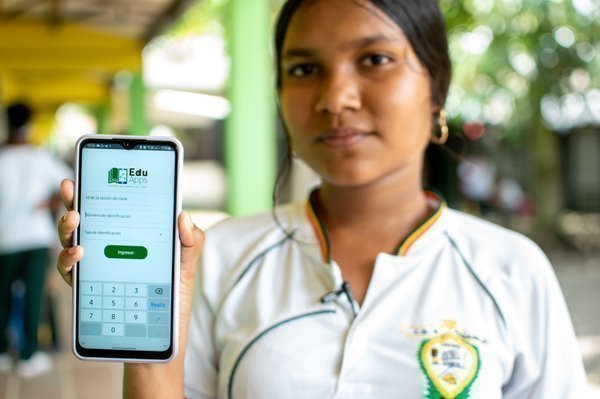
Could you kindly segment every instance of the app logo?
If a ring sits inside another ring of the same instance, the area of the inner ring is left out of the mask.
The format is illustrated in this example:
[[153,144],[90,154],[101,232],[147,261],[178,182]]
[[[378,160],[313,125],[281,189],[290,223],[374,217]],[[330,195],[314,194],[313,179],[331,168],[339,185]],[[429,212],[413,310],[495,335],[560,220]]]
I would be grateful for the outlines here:
[[113,168],[109,170],[108,175],[108,183],[111,184],[127,184],[128,181],[127,176],[127,169],[123,168]]
[[131,168],[121,168],[113,167],[108,172],[108,184],[133,185],[139,185],[148,183],[148,171],[146,170]]

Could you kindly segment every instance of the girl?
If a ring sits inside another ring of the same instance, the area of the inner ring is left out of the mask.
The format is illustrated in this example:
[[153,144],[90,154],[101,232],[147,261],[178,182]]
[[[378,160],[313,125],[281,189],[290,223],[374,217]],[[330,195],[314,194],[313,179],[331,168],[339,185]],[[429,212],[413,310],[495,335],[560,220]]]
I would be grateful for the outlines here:
[[[276,30],[277,78],[281,115],[295,153],[319,174],[323,184],[313,191],[306,203],[281,206],[274,213],[225,221],[209,231],[196,277],[196,264],[203,245],[203,236],[186,215],[179,217],[182,247],[181,336],[182,349],[177,359],[168,365],[125,365],[124,393],[132,397],[255,398],[583,398],[586,380],[567,309],[548,260],[534,244],[524,237],[447,208],[440,195],[422,188],[423,154],[429,142],[443,143],[448,135],[443,108],[451,74],[444,23],[436,0],[290,0],[283,6]],[[64,278],[70,282],[72,265],[84,255],[81,248],[71,247],[71,235],[79,221],[77,213],[70,210],[58,228],[65,248],[57,265]],[[72,183],[62,183],[65,203],[72,204]]]

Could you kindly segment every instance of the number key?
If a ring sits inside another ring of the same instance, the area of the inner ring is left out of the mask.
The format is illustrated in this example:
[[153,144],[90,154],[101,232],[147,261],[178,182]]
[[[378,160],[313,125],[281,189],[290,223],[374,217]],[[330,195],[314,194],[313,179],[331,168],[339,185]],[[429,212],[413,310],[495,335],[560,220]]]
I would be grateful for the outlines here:
[[124,307],[124,299],[121,297],[106,297],[106,295],[103,299],[103,307],[106,309],[123,309]]
[[83,308],[99,309],[102,307],[102,303],[101,296],[92,296],[82,295],[80,301],[80,307]]
[[124,318],[124,312],[122,311],[118,311],[104,310],[103,313],[103,321],[106,322],[118,323],[122,323]]
[[122,324],[116,324],[104,323],[102,326],[102,333],[103,335],[116,336],[122,336],[124,333],[124,325]]
[[147,308],[147,299],[143,298],[137,298],[133,297],[135,298],[126,298],[126,309],[129,310],[146,310]]
[[120,296],[124,295],[124,284],[116,283],[104,283],[103,292],[104,295],[115,296]]
[[101,295],[101,285],[100,283],[88,282],[82,282],[80,285],[80,293],[86,295],[84,294],[91,295]]
[[82,309],[80,314],[81,322],[100,322],[101,320],[101,311],[92,309]]
[[127,284],[126,289],[126,295],[129,296],[139,297],[143,297],[147,296],[148,286],[145,284]]
[[126,314],[126,323],[143,324],[147,323],[147,313],[145,312],[127,311]]

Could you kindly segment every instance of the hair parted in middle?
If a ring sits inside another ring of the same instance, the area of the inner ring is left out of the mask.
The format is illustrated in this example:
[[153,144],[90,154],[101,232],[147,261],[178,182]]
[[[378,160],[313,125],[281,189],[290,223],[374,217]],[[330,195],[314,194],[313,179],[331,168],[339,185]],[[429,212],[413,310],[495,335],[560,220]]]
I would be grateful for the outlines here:
[[[376,7],[395,23],[403,32],[420,62],[426,69],[429,76],[431,91],[430,95],[434,112],[432,119],[436,118],[438,113],[443,109],[451,80],[452,70],[448,47],[447,35],[445,22],[437,0],[346,0],[363,7],[369,3]],[[287,0],[281,9],[276,23],[274,37],[276,61],[275,67],[277,90],[281,91],[281,62],[283,47],[287,31],[295,12],[304,4],[322,0]],[[291,146],[288,134],[285,132],[285,139],[286,151],[277,176],[273,199],[275,205],[279,189],[286,183],[291,169],[292,155]],[[285,131],[285,123],[282,118],[282,123]]]

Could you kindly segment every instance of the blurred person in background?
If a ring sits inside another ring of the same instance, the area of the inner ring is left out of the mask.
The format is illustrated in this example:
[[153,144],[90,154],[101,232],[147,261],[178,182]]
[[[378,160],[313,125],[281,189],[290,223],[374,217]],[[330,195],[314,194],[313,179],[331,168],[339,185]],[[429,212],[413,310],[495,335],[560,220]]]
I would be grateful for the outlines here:
[[49,251],[56,243],[53,215],[61,198],[57,194],[57,188],[61,180],[72,175],[71,170],[62,162],[53,158],[48,152],[31,144],[29,140],[32,112],[29,106],[23,103],[14,103],[7,108],[8,140],[0,149],[0,372],[10,371],[13,366],[13,358],[10,352],[7,330],[11,308],[11,285],[18,280],[22,280],[25,287],[23,326],[24,334],[20,339],[16,369],[19,375],[26,378],[37,376],[53,368],[51,358],[45,353],[38,350],[38,329],[46,269],[49,264]]
[[478,215],[486,215],[491,209],[491,203],[493,198],[496,178],[496,169],[492,161],[484,157],[476,156],[469,156],[460,162],[458,167],[459,187],[464,196],[470,203],[466,204],[466,208],[470,213]]

